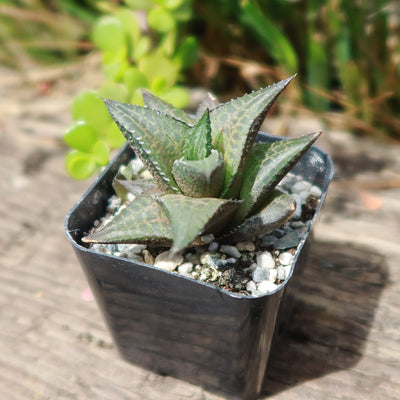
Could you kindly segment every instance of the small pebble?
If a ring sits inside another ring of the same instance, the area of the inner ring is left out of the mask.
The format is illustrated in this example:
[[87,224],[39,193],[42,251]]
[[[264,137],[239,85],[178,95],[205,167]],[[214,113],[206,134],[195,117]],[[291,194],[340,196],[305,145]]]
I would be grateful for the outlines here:
[[275,262],[270,252],[266,251],[257,255],[257,264],[262,267],[267,268],[274,268],[275,266]]
[[127,254],[131,253],[136,254],[141,254],[144,249],[146,249],[146,245],[132,244],[119,244],[117,245],[118,251],[127,253]]
[[239,251],[246,251],[251,252],[255,251],[256,248],[255,245],[252,241],[245,241],[243,242],[238,242],[236,245],[236,246]]
[[281,253],[278,259],[279,259],[280,264],[284,266],[291,265],[294,257],[293,256],[292,254],[288,252],[283,252],[285,253]]
[[252,277],[253,281],[258,283],[268,279],[269,273],[269,269],[264,267],[258,266],[258,265],[253,269],[252,273]]
[[219,246],[218,242],[217,242],[214,241],[209,244],[208,249],[210,252],[214,252],[218,250]]
[[318,198],[320,198],[322,196],[322,192],[320,188],[317,186],[313,185],[313,187],[312,185],[309,191],[310,194]]
[[150,265],[154,265],[154,258],[148,250],[144,249],[142,252],[143,258],[144,256],[144,261],[145,263]]
[[300,239],[299,236],[296,231],[291,231],[293,232],[289,232],[280,239],[278,241],[276,245],[276,248],[281,250],[291,248],[297,247],[299,243]]
[[266,247],[275,247],[278,242],[278,238],[277,238],[273,235],[267,235],[263,237],[262,236],[261,242],[261,246]]
[[191,263],[196,265],[200,264],[200,260],[198,255],[193,253],[187,253],[185,256],[186,260]]
[[246,290],[252,294],[253,292],[257,290],[257,287],[255,282],[254,281],[251,281],[247,282],[246,286]]
[[311,187],[311,183],[303,180],[296,183],[292,186],[292,193],[300,193],[309,191],[309,190]]
[[214,235],[212,234],[206,234],[208,235],[204,235],[200,237],[201,242],[205,244],[208,244],[214,241]]
[[277,278],[277,269],[269,269],[269,271],[268,280],[272,282],[275,282]]
[[215,256],[217,255],[214,253],[206,252],[200,255],[200,263],[203,265],[213,266],[217,264],[217,261],[219,261],[219,258]]
[[302,212],[302,199],[299,195],[295,194],[293,194],[293,196],[296,202],[296,207],[295,211],[292,216],[292,218],[296,218],[297,219],[301,218]]
[[183,256],[179,254],[176,254],[172,256],[171,255],[170,251],[166,251],[161,253],[155,258],[154,266],[163,269],[170,271],[172,271],[179,265],[183,263]]
[[292,221],[290,225],[292,228],[298,230],[296,229],[306,228],[306,226],[304,222],[300,221]]
[[281,266],[280,265],[277,269],[277,280],[280,281],[284,281],[287,277],[287,272],[285,268]]
[[238,249],[234,246],[230,245],[222,245],[221,244],[220,249],[221,252],[226,254],[237,259],[240,258],[241,254]]
[[270,281],[266,280],[267,281],[262,281],[257,287],[258,291],[259,291],[264,294],[264,293],[268,293],[274,291],[278,286],[274,283]]

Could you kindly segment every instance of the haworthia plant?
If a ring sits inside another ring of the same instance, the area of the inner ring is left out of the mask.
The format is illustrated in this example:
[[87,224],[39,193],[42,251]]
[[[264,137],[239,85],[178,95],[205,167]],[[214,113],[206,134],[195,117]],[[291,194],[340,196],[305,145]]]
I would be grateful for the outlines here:
[[291,78],[219,105],[212,96],[208,96],[199,107],[195,116],[189,115],[147,92],[143,93],[145,108],[104,99],[110,114],[134,150],[153,176],[153,181],[130,181],[117,176],[113,186],[124,201],[127,190],[137,197],[127,204],[114,219],[102,228],[83,238],[84,242],[105,243],[144,243],[152,246],[171,246],[173,253],[201,243],[205,235],[211,234],[221,242],[228,243],[254,239],[270,232],[287,222],[297,207],[293,197],[278,190],[276,186],[315,141],[321,133],[314,133],[298,138],[283,140],[271,143],[254,144],[259,128],[271,106],[292,78]]

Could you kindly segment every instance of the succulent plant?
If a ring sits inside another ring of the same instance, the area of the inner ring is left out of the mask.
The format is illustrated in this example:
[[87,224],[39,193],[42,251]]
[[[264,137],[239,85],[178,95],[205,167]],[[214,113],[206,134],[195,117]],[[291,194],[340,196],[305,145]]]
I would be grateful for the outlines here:
[[225,103],[220,104],[210,95],[201,103],[196,114],[191,116],[147,92],[143,92],[145,108],[105,99],[107,109],[137,155],[154,178],[145,180],[130,180],[117,176],[114,182],[114,189],[122,196],[131,191],[137,197],[130,202],[105,226],[83,238],[86,243],[141,243],[153,246],[172,246],[171,253],[179,252],[187,247],[201,244],[211,234],[222,243],[232,243],[245,240],[251,240],[271,232],[288,221],[297,206],[293,197],[276,189],[277,184],[290,170],[318,137],[320,133],[313,133],[302,137],[267,143],[254,143],[259,129],[269,109],[292,78],[290,78]]

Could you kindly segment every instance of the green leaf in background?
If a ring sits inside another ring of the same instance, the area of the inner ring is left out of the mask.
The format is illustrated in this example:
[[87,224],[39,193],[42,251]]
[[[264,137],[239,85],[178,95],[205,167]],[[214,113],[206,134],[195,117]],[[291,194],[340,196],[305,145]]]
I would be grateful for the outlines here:
[[85,153],[79,151],[73,150],[67,155],[66,160],[66,170],[70,176],[77,180],[83,180],[88,178],[96,171],[97,167],[96,162],[91,154]]
[[118,10],[115,14],[115,18],[120,21],[123,27],[125,37],[128,41],[130,46],[134,46],[138,41],[141,36],[141,31],[138,18],[135,12],[125,8],[123,8]]
[[145,74],[140,71],[135,67],[130,67],[125,71],[123,79],[124,84],[128,90],[128,91],[131,95],[138,89],[144,88],[148,86],[148,82],[146,77]]
[[172,230],[168,219],[160,204],[148,195],[143,195],[136,198],[117,214],[114,218],[111,224],[105,225],[102,229],[95,232],[82,239],[84,242],[93,243],[150,243],[153,245],[170,245],[172,241]]
[[151,39],[147,36],[141,36],[136,43],[132,46],[131,51],[131,56],[134,61],[137,62],[143,57],[151,51],[152,43],[151,44]]
[[98,141],[93,147],[92,153],[94,159],[96,163],[103,166],[108,164],[109,159],[110,151],[109,147],[107,143],[103,141]]
[[105,133],[104,131],[105,127],[109,126],[111,121],[112,121],[102,100],[99,96],[97,92],[91,91],[84,91],[76,96],[73,102],[71,111],[73,117],[75,121],[81,120],[84,121],[99,133]]
[[186,68],[191,66],[195,64],[199,57],[199,51],[197,39],[193,36],[188,36],[178,48],[174,59],[182,68]]
[[124,0],[125,4],[129,7],[135,10],[150,10],[153,6],[153,0]]
[[69,128],[67,130],[64,135],[64,141],[71,147],[78,150],[85,152],[90,152],[97,140],[97,134],[95,130],[89,125],[83,121],[77,121]]
[[106,140],[109,145],[111,149],[118,149],[122,147],[126,140],[116,124],[111,119],[111,122],[107,130],[106,135]]
[[117,101],[124,102],[128,101],[129,98],[128,91],[125,85],[119,83],[111,82],[107,82],[103,83],[99,90],[98,95],[101,97],[108,98]]
[[186,0],[153,0],[153,2],[167,9],[173,10],[181,6],[185,1]]
[[316,35],[309,37],[308,50],[308,59],[307,82],[309,89],[307,98],[309,104],[316,110],[321,111],[325,111],[329,109],[330,101],[317,93],[313,92],[313,88],[325,93],[329,93],[330,89],[330,74],[329,69],[328,48],[326,43]]
[[163,79],[165,82],[164,87],[171,87],[177,81],[179,69],[169,58],[157,52],[156,52],[143,56],[138,62],[138,69],[145,75],[147,79],[150,83],[152,85],[155,80]]
[[105,52],[114,52],[119,49],[125,46],[125,32],[123,24],[119,20],[113,16],[106,15],[106,16],[101,17],[95,25],[93,30],[92,37],[93,41],[96,45],[100,49]]
[[281,31],[277,25],[264,14],[260,7],[257,6],[253,0],[243,0],[241,3],[241,13],[240,18],[243,24],[253,31],[259,40],[268,50],[278,64],[285,69],[287,73],[292,74],[296,73],[298,70],[298,58],[295,50],[289,40]]
[[215,198],[193,198],[181,195],[173,194],[160,196],[160,201],[169,220],[172,228],[173,236],[173,246],[171,250],[172,254],[178,252],[184,248],[201,234],[207,233],[210,221],[214,224],[218,221],[228,219],[237,206],[238,202]]
[[188,89],[185,89],[187,88],[175,85],[174,86],[170,88],[165,90],[160,96],[161,96],[163,100],[180,109],[181,109],[187,106],[189,102],[190,98]]
[[209,156],[211,152],[212,144],[210,114],[208,108],[203,115],[197,123],[193,128],[190,134],[186,137],[183,151],[183,155],[186,160],[200,160],[205,158]]
[[149,11],[148,16],[148,20],[149,26],[157,32],[166,33],[174,29],[175,27],[175,21],[172,15],[168,10],[159,7],[157,8],[153,8]]

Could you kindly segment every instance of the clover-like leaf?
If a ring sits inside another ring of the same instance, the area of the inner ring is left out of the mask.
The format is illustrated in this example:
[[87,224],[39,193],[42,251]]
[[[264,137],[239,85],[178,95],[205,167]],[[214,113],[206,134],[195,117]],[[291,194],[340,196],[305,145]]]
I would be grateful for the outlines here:
[[292,195],[283,193],[276,189],[275,189],[262,210],[258,213],[245,220],[243,223],[233,228],[230,232],[219,239],[221,243],[235,243],[239,241],[251,240],[252,241],[256,238],[270,233],[288,221],[296,209],[296,203]]
[[166,115],[168,115],[176,119],[189,125],[193,125],[194,121],[184,110],[175,107],[171,104],[155,96],[146,90],[142,90],[143,100],[146,106],[152,109],[160,112]]
[[149,195],[142,195],[135,199],[124,208],[107,224],[102,228],[90,234],[82,239],[83,242],[90,243],[139,243],[163,246],[169,246],[172,242],[172,230],[168,219],[160,204]]
[[224,156],[226,164],[226,177],[224,186],[225,190],[223,197],[228,198],[234,198],[239,191],[241,175],[245,163],[248,157],[248,153],[252,146],[261,125],[267,113],[272,105],[279,95],[289,83],[293,77],[287,79],[267,87],[222,104],[212,110],[210,114],[214,147],[221,152]]
[[224,226],[238,206],[238,202],[223,199],[213,198],[193,198],[182,195],[174,194],[170,194],[160,197],[160,201],[169,219],[172,228],[173,236],[173,246],[170,252],[175,253],[180,251],[199,236],[208,233],[209,231],[214,232],[224,227]]
[[210,117],[209,111],[210,110],[206,109],[203,115],[198,122],[193,128],[192,132],[186,137],[183,153],[185,160],[200,160],[205,158],[209,156],[211,152],[212,144]]
[[255,145],[251,150],[249,154],[249,158],[245,167],[244,175],[239,197],[243,200],[234,217],[234,221],[238,223],[248,216],[255,212],[263,206],[271,191],[299,160],[302,156],[317,139],[322,132],[306,135],[302,137]]
[[200,160],[185,160],[182,158],[174,162],[172,169],[172,173],[179,187],[184,194],[191,197],[218,197],[222,190],[225,176],[225,163],[222,154],[213,149],[207,158]]
[[136,106],[106,99],[104,99],[106,106],[112,117],[132,147],[154,177],[161,190],[167,193],[179,193],[180,191],[171,173],[173,161],[181,157],[185,139],[191,129],[188,125],[174,118],[149,108]]

